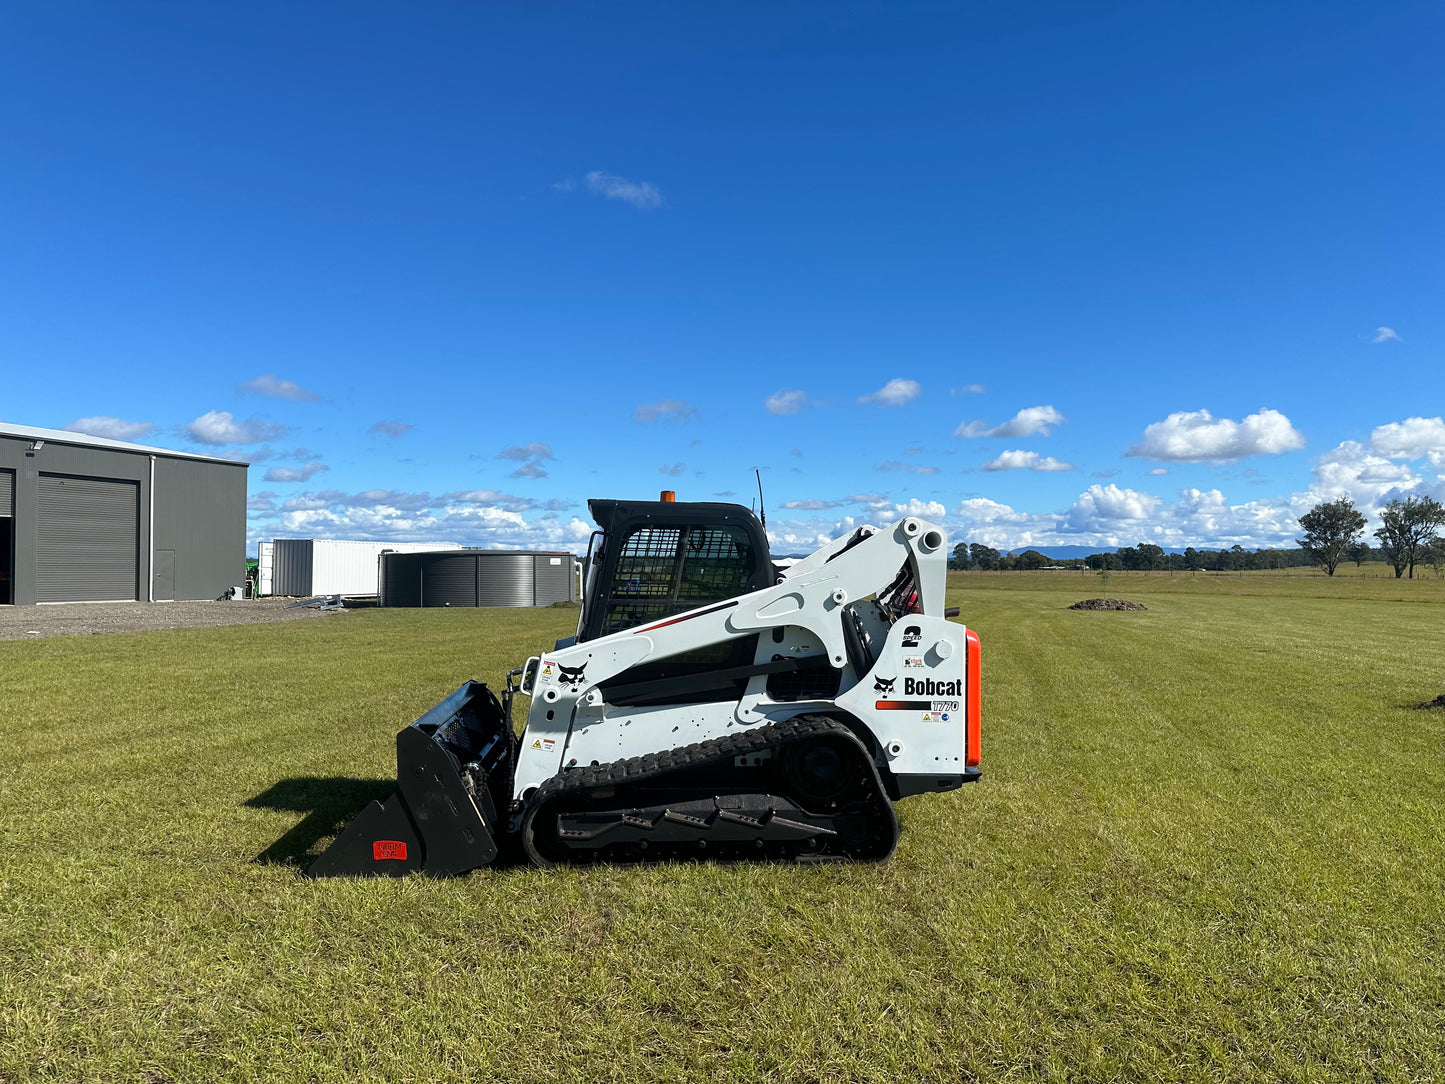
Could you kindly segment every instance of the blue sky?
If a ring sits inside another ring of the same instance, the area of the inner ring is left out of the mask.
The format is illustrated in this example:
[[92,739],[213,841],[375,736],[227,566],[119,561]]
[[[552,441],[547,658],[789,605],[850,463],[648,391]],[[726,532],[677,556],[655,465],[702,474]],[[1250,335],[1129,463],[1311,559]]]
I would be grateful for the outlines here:
[[250,535],[450,540],[487,545],[586,545],[588,496],[751,500],[760,467],[777,549],[801,552],[853,525],[921,511],[959,539],[999,545],[1287,545],[1315,501],[1347,494],[1369,512],[1402,493],[1445,495],[1441,379],[1445,12],[1436,4],[388,4],[224,5],[16,2],[0,18],[0,418],[250,460]]

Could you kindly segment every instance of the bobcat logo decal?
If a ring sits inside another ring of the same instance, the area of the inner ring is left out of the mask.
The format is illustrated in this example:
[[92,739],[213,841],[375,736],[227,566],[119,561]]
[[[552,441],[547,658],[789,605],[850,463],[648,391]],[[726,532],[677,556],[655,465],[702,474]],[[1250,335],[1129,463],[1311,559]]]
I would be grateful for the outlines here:
[[558,675],[558,683],[574,692],[579,690],[584,682],[586,663],[576,667],[569,667],[562,665],[557,665]]
[[887,694],[893,692],[894,685],[897,677],[893,678],[885,679],[880,676],[875,678],[875,691]]
[[915,647],[919,646],[921,642],[922,631],[920,626],[909,626],[904,630],[902,644],[903,648]]

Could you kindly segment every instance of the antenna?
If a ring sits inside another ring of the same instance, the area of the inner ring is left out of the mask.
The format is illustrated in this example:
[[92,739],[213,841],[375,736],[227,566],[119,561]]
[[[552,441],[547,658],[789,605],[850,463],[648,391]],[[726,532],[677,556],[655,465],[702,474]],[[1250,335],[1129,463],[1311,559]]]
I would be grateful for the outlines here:
[[755,467],[755,476],[757,480],[758,490],[758,506],[761,524],[765,530],[766,527],[766,514],[764,505],[763,492],[761,483],[760,470]]

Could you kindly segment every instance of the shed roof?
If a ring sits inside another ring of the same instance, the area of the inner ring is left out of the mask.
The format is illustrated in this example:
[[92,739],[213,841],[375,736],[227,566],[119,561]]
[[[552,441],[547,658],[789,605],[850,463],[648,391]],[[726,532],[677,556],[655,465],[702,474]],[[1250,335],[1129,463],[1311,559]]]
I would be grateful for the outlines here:
[[249,466],[247,462],[202,455],[107,438],[69,431],[19,425],[0,421],[0,437],[8,436],[33,441],[37,440],[118,451],[201,461],[243,467]]

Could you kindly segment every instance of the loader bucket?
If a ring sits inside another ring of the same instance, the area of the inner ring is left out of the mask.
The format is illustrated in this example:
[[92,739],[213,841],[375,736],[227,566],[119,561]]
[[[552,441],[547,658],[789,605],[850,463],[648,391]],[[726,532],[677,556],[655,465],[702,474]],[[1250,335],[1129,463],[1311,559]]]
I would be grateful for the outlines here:
[[456,876],[494,861],[510,795],[516,743],[506,711],[484,683],[468,682],[397,735],[397,790],[384,801],[372,801],[307,870],[308,877],[351,876],[402,876],[414,870],[437,876]]

